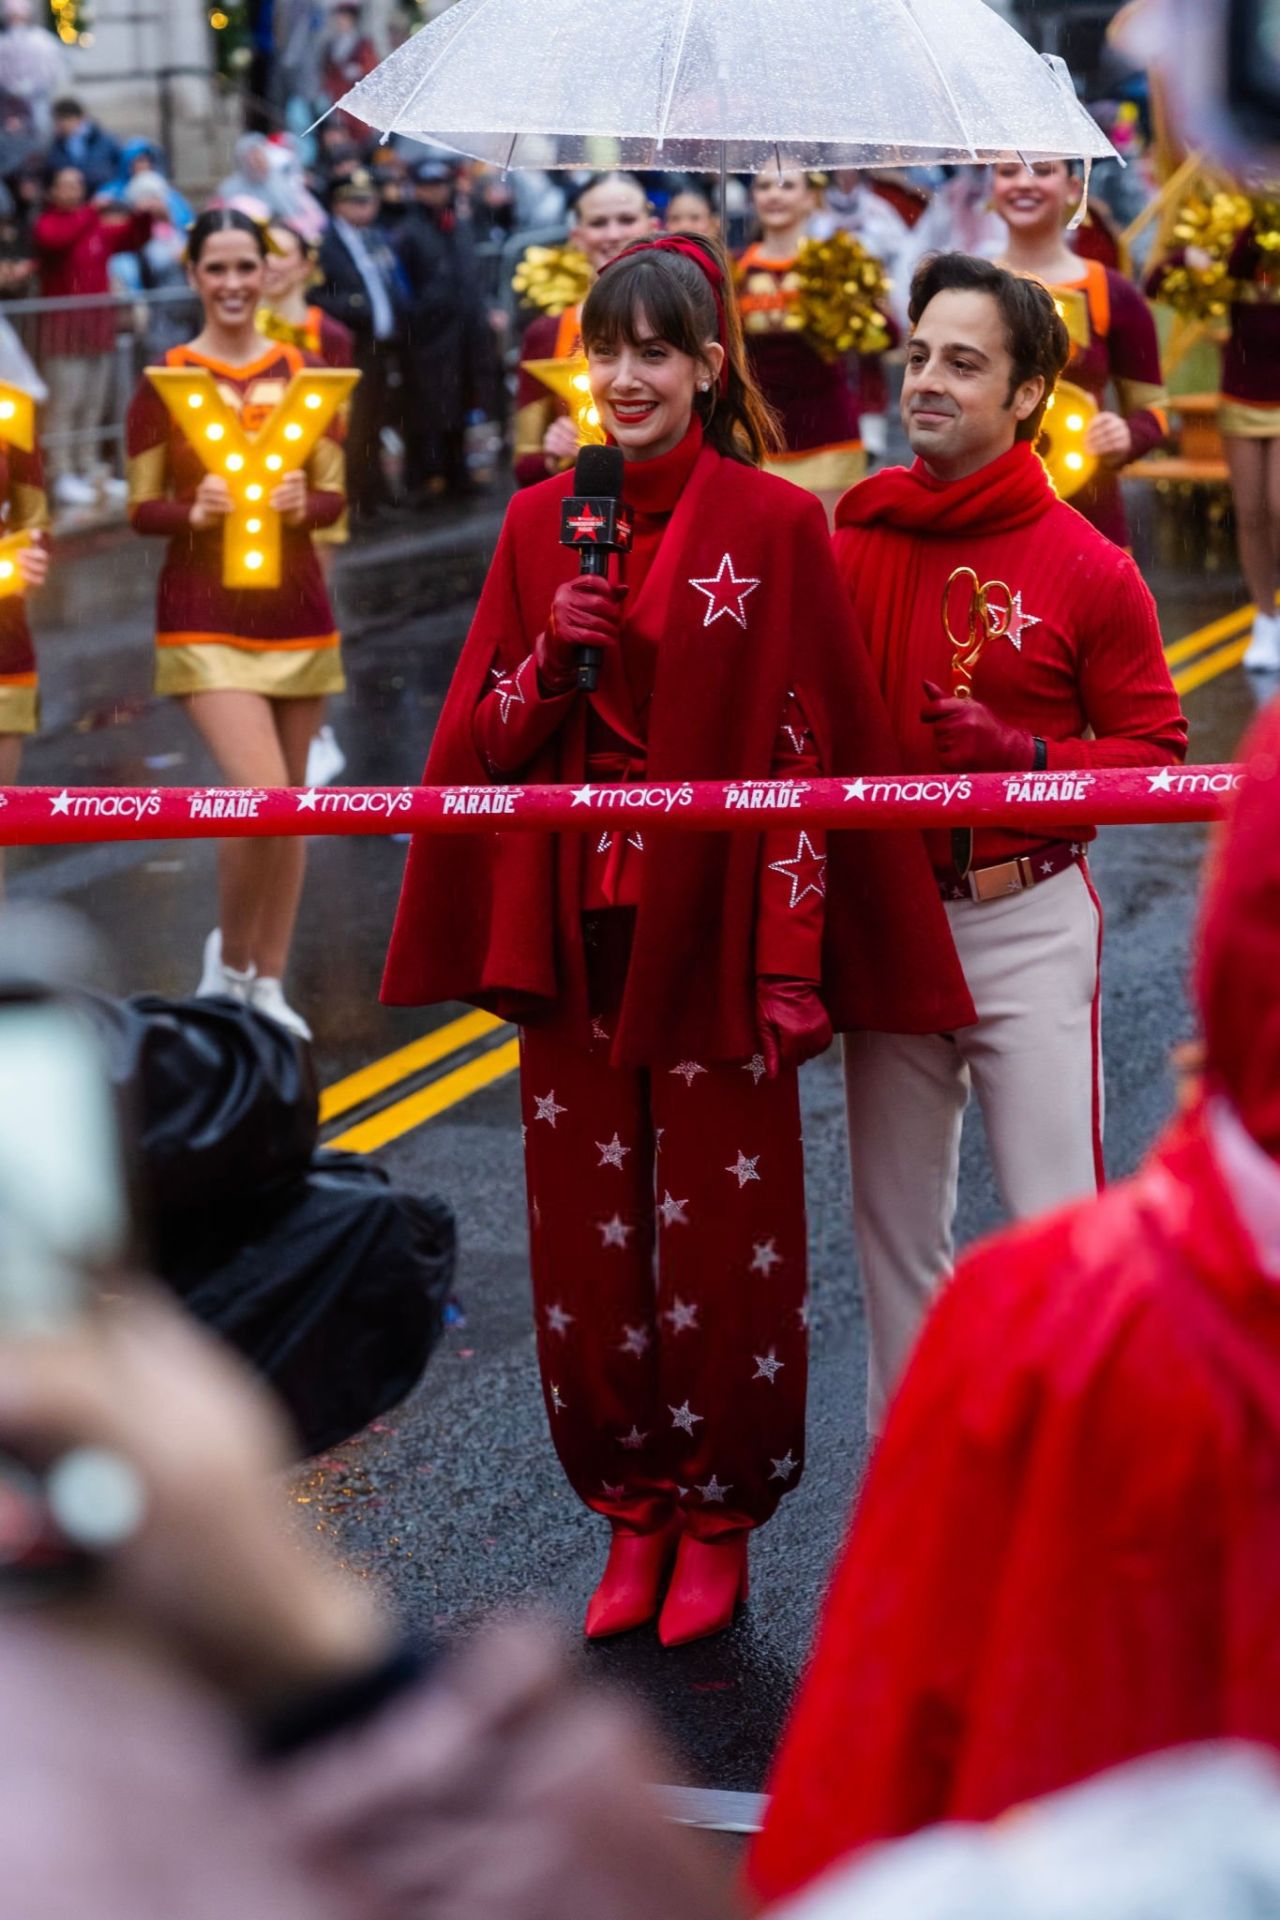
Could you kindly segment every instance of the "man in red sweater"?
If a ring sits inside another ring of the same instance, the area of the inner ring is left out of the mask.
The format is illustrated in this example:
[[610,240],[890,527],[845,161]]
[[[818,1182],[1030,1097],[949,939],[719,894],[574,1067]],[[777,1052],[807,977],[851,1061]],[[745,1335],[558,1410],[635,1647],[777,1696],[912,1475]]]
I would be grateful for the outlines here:
[[[88,202],[86,176],[75,166],[60,166],[50,179],[47,204],[33,226],[43,297],[102,295],[102,303],[92,308],[46,314],[41,321],[38,358],[51,391],[45,421],[48,468],[54,502],[64,506],[90,505],[96,500],[96,490],[87,477],[98,460],[97,437],[105,415],[116,336],[116,316],[110,301],[109,259],[114,253],[138,251],[150,238],[152,219],[149,213],[108,217],[109,201],[101,195]],[[123,479],[107,483],[107,490],[122,498],[127,490]]]
[[952,252],[925,262],[913,281],[902,413],[916,464],[885,471],[847,493],[836,512],[836,559],[875,663],[907,769],[922,772],[1007,772],[1009,798],[1026,802],[1035,826],[930,833],[932,858],[979,1021],[954,1035],[851,1035],[845,1045],[855,1222],[871,1337],[868,1419],[874,1430],[936,1288],[950,1272],[962,1118],[971,1086],[977,1090],[1003,1201],[1013,1217],[1027,1217],[1101,1185],[1102,1078],[1099,1039],[1100,912],[1084,853],[1093,832],[1054,825],[1052,801],[1086,793],[1095,768],[1175,763],[1185,755],[1187,731],[1163,653],[1155,606],[1131,559],[1058,498],[1034,449],[1045,407],[1071,348],[1065,328],[1044,288],[984,261]]

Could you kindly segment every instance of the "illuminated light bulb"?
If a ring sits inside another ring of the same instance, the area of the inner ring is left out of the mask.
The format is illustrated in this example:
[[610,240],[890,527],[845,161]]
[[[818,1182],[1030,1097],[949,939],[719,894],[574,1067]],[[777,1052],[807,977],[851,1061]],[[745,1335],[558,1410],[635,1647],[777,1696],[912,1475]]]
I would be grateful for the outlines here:
[[255,536],[262,532],[262,521],[256,517],[246,522],[246,530],[250,536]]
[[188,407],[193,410],[198,410],[204,406],[204,396],[194,393],[188,396],[187,403]]
[[1085,465],[1084,457],[1080,452],[1070,451],[1064,457],[1064,464],[1069,471],[1076,472],[1081,471]]
[[214,442],[221,441],[225,436],[225,429],[220,423],[212,423],[205,431],[207,440]]
[[258,571],[264,564],[264,555],[259,551],[253,550],[246,553],[245,558],[245,565],[252,571]]
[[572,385],[575,390],[584,393],[588,391],[590,386],[589,377],[584,374],[580,374],[573,377]]
[[15,565],[11,560],[0,561],[0,581],[7,581],[12,579],[16,571]]
[[1046,403],[1046,412],[1053,409],[1055,405],[1056,399],[1056,395],[1051,395]]
[[284,431],[285,438],[291,441],[297,441],[302,437],[303,431],[302,427],[296,422],[291,422],[285,426]]
[[309,410],[317,410],[322,404],[322,397],[319,393],[311,392],[306,395],[305,400],[305,404]]
[[7,421],[13,419],[17,411],[15,403],[10,400],[6,400],[0,403],[0,419]]
[[263,490],[262,486],[255,483],[246,488],[246,498],[251,501],[255,502],[261,500],[263,496]]
[[269,471],[278,472],[283,468],[283,458],[278,454],[273,454],[268,456],[265,463]]
[[234,473],[242,470],[245,463],[243,455],[236,453],[232,453],[227,456],[226,465],[227,470]]
[[1070,432],[1079,433],[1083,431],[1085,424],[1083,416],[1077,412],[1069,415],[1066,421],[1067,428]]
[[599,426],[601,417],[598,410],[593,406],[586,413],[586,422],[590,427],[595,428]]

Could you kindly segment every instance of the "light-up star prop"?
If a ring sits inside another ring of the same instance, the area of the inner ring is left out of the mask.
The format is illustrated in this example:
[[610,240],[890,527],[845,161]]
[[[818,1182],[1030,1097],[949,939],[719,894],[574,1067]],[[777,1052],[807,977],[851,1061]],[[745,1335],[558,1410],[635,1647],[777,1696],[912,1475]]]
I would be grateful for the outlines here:
[[731,556],[725,552],[716,575],[700,579],[690,579],[689,584],[706,597],[708,603],[704,616],[704,628],[709,628],[722,617],[729,616],[744,630],[748,627],[744,601],[762,584],[760,578],[737,577]]
[[352,369],[318,369],[297,373],[259,432],[251,435],[206,368],[148,368],[147,376],[207,470],[225,479],[236,505],[224,522],[223,581],[228,588],[279,586],[281,579],[281,516],[268,506],[270,496],[286,474],[301,469],[361,377]]
[[563,403],[577,426],[580,444],[606,444],[607,436],[591,394],[587,359],[583,356],[529,360],[521,363],[522,369],[550,391]]
[[19,554],[33,545],[30,531],[20,531],[0,539],[0,598],[24,594],[26,585],[19,563]]
[[1073,382],[1059,381],[1046,406],[1039,451],[1059,498],[1068,499],[1091,478],[1098,465],[1097,456],[1086,452],[1084,444],[1088,430],[1099,410],[1093,395]]
[[0,382],[0,441],[29,453],[33,451],[36,444],[35,403],[33,397],[23,389]]
[[795,856],[769,863],[769,870],[780,874],[789,881],[791,890],[788,908],[795,910],[811,892],[820,898],[825,898],[827,856],[817,854],[806,832],[801,831]]

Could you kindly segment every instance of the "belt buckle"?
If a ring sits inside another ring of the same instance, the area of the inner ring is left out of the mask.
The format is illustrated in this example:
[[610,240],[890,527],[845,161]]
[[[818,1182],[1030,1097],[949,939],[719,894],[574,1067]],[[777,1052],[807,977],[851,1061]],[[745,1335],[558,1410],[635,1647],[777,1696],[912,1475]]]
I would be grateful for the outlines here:
[[1023,871],[1023,862],[1017,858],[985,868],[971,871],[966,880],[971,896],[977,903],[986,903],[1018,894],[1026,888],[1028,881]]

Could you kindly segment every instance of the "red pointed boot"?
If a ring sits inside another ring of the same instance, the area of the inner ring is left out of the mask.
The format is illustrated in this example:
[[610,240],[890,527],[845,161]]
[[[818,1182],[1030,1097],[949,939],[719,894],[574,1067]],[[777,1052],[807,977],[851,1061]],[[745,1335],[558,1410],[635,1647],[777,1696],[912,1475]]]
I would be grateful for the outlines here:
[[597,1639],[630,1631],[652,1619],[658,1611],[662,1588],[678,1538],[679,1522],[675,1519],[657,1531],[642,1534],[615,1528],[604,1574],[592,1597],[586,1613],[584,1629],[587,1639]]
[[719,1632],[731,1626],[737,1606],[748,1598],[748,1531],[705,1542],[686,1533],[681,1536],[674,1572],[659,1622],[658,1636],[664,1648],[678,1646]]

